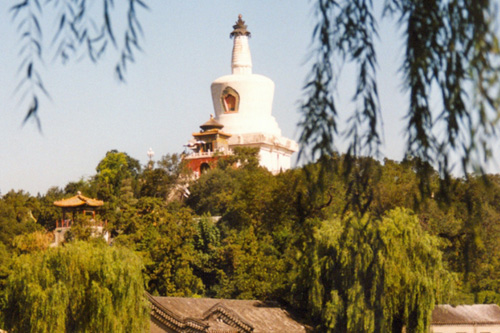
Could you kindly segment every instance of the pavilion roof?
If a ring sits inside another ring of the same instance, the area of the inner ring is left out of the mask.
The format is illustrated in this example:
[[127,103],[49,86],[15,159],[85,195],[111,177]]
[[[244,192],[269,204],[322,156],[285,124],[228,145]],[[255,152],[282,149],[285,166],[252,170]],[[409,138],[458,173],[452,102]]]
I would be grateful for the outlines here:
[[200,126],[201,129],[205,131],[207,130],[214,129],[222,129],[224,126],[213,118],[213,115],[210,115],[210,119]]
[[57,201],[54,202],[54,205],[60,207],[74,207],[85,206],[97,207],[102,206],[104,202],[100,200],[89,198],[84,196],[80,194],[77,195],[70,198],[64,199]]
[[192,132],[192,136],[195,137],[205,137],[218,134],[220,136],[230,138],[232,135],[221,131],[217,129],[211,129],[209,130],[203,132],[193,133]]

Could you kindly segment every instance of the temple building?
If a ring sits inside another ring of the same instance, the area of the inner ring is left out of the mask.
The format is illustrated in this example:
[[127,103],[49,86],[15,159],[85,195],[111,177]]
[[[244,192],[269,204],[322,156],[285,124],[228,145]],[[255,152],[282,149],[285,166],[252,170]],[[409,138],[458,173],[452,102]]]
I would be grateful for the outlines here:
[[275,173],[289,169],[291,165],[291,155],[299,149],[295,141],[282,136],[281,130],[272,114],[272,106],[274,94],[274,84],[272,80],[264,76],[252,73],[252,62],[248,39],[251,35],[240,14],[238,20],[234,26],[230,36],[233,40],[232,60],[231,62],[232,74],[223,76],[215,80],[211,86],[211,90],[215,116],[202,126],[202,131],[193,134],[193,138],[188,145],[194,152],[185,157],[190,168],[198,175],[205,169],[211,167],[214,161],[222,156],[231,154],[234,147],[254,147],[259,148],[260,165]]
[[223,125],[218,122],[210,114],[210,119],[200,126],[200,132],[194,133],[192,134],[194,139],[188,143],[188,147],[192,149],[192,153],[185,157],[188,161],[188,166],[194,171],[196,176],[205,171],[211,168],[219,157],[226,156],[231,153],[228,142],[231,135],[222,131]]
[[105,203],[100,200],[89,198],[82,195],[80,191],[76,195],[70,198],[59,200],[54,202],[54,205],[62,209],[62,218],[56,222],[54,233],[54,242],[51,246],[57,246],[65,240],[65,235],[71,228],[75,221],[86,221],[93,237],[103,237],[108,243],[109,239],[109,235],[106,229],[107,222],[99,219],[96,214],[98,209]]

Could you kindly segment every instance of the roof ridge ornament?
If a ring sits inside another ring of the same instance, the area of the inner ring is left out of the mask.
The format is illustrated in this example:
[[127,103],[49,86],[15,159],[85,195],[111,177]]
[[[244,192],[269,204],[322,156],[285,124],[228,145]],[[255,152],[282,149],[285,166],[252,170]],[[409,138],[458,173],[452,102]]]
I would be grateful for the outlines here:
[[230,38],[240,36],[244,36],[251,37],[251,33],[247,30],[247,25],[245,25],[245,21],[242,20],[242,16],[240,13],[238,16],[238,19],[233,26],[233,30],[234,29],[230,34]]

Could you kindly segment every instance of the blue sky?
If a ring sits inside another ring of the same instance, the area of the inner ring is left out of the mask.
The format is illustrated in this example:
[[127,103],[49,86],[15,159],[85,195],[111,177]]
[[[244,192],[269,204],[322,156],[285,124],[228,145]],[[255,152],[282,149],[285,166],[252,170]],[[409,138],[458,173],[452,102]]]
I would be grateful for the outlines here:
[[[240,12],[252,34],[250,41],[254,73],[269,76],[276,84],[273,112],[285,136],[297,139],[300,131],[297,127],[300,117],[298,106],[309,67],[306,60],[309,54],[314,23],[313,1],[236,1],[164,1],[149,1],[150,11],[141,11],[139,16],[144,30],[143,52],[136,55],[136,62],[129,66],[125,84],[118,82],[112,70],[118,54],[110,51],[101,63],[95,64],[86,59],[65,64],[53,60],[53,49],[44,47],[46,61],[41,71],[44,82],[52,100],[44,98],[39,113],[44,133],[39,132],[34,121],[21,126],[26,110],[13,90],[21,78],[17,72],[19,64],[18,52],[21,46],[8,10],[14,1],[0,1],[0,167],[0,193],[4,194],[13,189],[24,189],[32,194],[45,193],[50,186],[64,187],[68,182],[92,176],[99,161],[112,149],[123,151],[146,164],[148,147],[155,150],[155,160],[168,153],[182,152],[184,144],[213,111],[209,85],[217,78],[230,73],[232,41],[228,36]],[[380,27],[379,62],[379,84],[385,131],[383,153],[391,159],[401,159],[404,148],[403,118],[406,111],[406,103],[397,72],[401,62],[401,44],[391,24],[382,23]],[[352,107],[348,103],[353,90],[355,73],[346,65],[339,86],[339,110],[345,118]],[[52,24],[49,13],[45,13],[47,24]]]

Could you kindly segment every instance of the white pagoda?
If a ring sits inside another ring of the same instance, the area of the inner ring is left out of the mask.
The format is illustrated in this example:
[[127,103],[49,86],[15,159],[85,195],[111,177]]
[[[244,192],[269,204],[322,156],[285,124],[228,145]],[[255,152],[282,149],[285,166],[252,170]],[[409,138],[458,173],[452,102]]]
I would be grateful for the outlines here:
[[240,14],[238,19],[230,35],[234,40],[231,65],[232,74],[223,76],[215,80],[211,85],[211,90],[215,114],[215,122],[223,132],[228,134],[226,147],[219,151],[210,151],[206,148],[218,146],[197,139],[201,136],[197,133],[192,135],[196,138],[190,142],[194,152],[187,157],[190,167],[196,172],[201,172],[200,166],[210,166],[210,159],[214,154],[218,158],[222,155],[230,153],[233,148],[238,146],[259,148],[260,165],[275,173],[289,169],[291,165],[291,155],[299,149],[295,141],[282,136],[281,130],[272,114],[272,107],[274,92],[274,84],[272,80],[264,76],[252,73],[252,60],[248,41],[250,34]]

